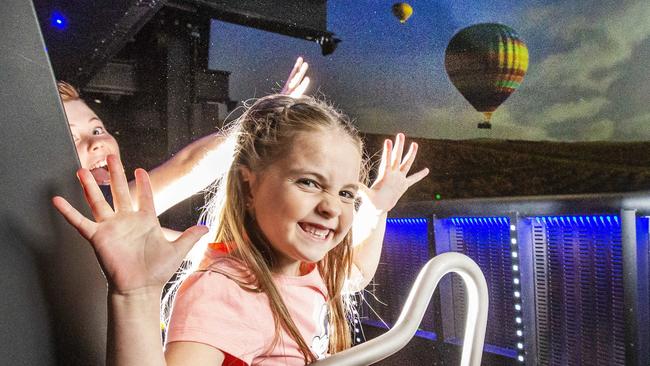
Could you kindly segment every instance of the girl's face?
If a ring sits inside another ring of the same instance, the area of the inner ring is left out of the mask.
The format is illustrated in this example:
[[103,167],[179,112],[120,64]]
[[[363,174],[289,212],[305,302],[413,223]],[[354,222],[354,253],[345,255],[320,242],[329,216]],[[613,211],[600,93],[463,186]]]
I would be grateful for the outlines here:
[[71,132],[73,136],[79,159],[82,167],[90,170],[98,184],[110,184],[108,171],[106,167],[106,156],[110,154],[119,155],[119,148],[117,142],[111,134],[109,134],[102,122],[92,110],[81,100],[72,100],[63,103]]
[[269,241],[276,255],[276,265],[273,272],[291,275],[298,275],[301,262],[312,263],[321,260],[327,253],[342,241],[351,228],[354,209],[354,203],[359,187],[361,156],[359,148],[348,135],[340,131],[331,132],[320,131],[300,134],[293,141],[289,152],[279,160],[269,166],[261,172],[254,173],[247,169],[242,170],[244,180],[249,182],[251,191],[251,204],[250,209],[263,233]]

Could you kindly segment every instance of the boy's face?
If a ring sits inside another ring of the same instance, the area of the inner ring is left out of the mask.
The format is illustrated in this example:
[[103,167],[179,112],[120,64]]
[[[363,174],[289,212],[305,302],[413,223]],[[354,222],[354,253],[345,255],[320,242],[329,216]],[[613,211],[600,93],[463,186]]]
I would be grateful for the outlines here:
[[119,149],[117,141],[108,132],[102,122],[92,110],[81,100],[72,100],[63,103],[80,162],[82,167],[90,170],[98,184],[110,184],[108,169],[106,167],[106,156],[110,154],[119,155]]

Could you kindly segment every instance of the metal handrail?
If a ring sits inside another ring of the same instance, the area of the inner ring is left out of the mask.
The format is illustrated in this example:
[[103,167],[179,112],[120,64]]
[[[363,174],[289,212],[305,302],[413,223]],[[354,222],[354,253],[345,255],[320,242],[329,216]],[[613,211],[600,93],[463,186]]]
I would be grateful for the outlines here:
[[466,288],[468,306],[461,361],[461,366],[480,366],[487,323],[487,314],[489,302],[487,284],[482,272],[476,263],[465,255],[454,252],[447,252],[439,255],[430,260],[420,272],[410,292],[399,318],[392,329],[382,335],[342,352],[311,364],[319,366],[354,366],[369,365],[379,361],[395,353],[405,346],[415,334],[422,319],[432,296],[441,278],[448,273],[453,272],[459,274],[464,281]]
[[582,215],[586,212],[597,214],[618,214],[621,209],[636,209],[640,215],[650,215],[650,191],[638,191],[640,192],[567,195],[530,196],[459,199],[432,200],[400,203],[390,211],[389,217],[430,217],[434,215],[438,218],[454,216],[506,216],[511,213],[515,212],[522,216],[565,215]]

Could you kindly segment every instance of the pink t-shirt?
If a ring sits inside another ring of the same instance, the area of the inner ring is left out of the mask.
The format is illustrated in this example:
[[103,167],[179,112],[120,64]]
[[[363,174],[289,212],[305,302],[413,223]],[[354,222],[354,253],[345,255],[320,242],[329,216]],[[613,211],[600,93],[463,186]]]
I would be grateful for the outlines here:
[[[192,274],[183,282],[175,298],[167,336],[167,342],[188,341],[203,343],[214,347],[245,362],[249,365],[305,365],[304,357],[300,352],[297,344],[283,329],[278,344],[271,350],[271,345],[275,335],[275,325],[266,294],[243,289],[234,281],[223,274],[214,271],[214,268],[207,267],[205,271]],[[320,359],[327,355],[329,342],[327,301],[327,291],[318,269],[314,268],[307,274],[295,277],[275,275],[274,280],[293,320],[313,353]],[[231,274],[233,270],[241,269],[237,264],[228,266],[228,260],[219,262],[219,272],[223,272],[224,265],[228,268],[227,273]]]

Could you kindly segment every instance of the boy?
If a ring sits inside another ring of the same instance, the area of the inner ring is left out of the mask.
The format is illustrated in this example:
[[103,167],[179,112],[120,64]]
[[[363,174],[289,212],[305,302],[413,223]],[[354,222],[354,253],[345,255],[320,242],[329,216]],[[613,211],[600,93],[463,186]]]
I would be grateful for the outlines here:
[[[158,215],[211,184],[219,173],[218,167],[228,158],[229,149],[223,147],[227,137],[214,133],[191,143],[165,162],[149,172],[154,198],[155,209]],[[68,83],[59,82],[57,86],[60,94],[79,158],[82,167],[90,170],[98,184],[106,185],[110,184],[108,171],[106,167],[106,157],[110,154],[119,156],[119,145],[90,107],[81,99],[78,91]],[[281,93],[295,97],[303,94],[309,84],[309,77],[304,77],[309,65],[299,56]],[[198,165],[208,164],[216,169],[195,169]],[[133,195],[135,188],[135,183],[130,181],[129,186]]]

